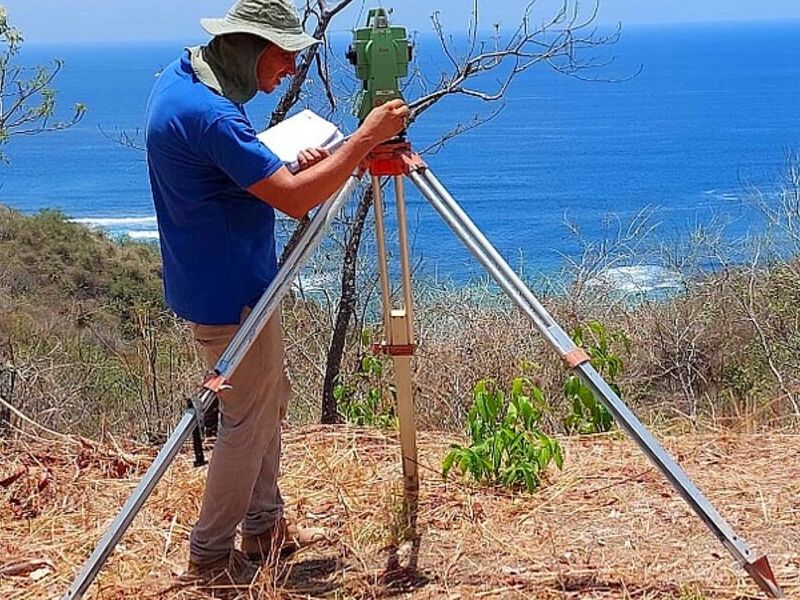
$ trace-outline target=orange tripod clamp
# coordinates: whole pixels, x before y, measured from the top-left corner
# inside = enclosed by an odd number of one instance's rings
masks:
[[[408,175],[412,172],[428,167],[423,160],[411,148],[411,144],[406,141],[385,142],[374,148],[361,165],[362,172],[369,171],[372,176],[397,176]]]

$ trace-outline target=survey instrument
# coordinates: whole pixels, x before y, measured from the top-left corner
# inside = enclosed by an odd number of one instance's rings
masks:
[[[404,27],[390,26],[388,13],[383,7],[368,11],[366,26],[355,30],[352,43],[346,54],[347,59],[355,67],[356,75],[362,82],[362,88],[354,103],[354,114],[362,121],[373,108],[394,99],[403,97],[400,88],[400,80],[408,75],[408,68],[413,52]]]

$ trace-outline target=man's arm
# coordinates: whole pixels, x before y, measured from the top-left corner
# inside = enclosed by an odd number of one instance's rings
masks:
[[[312,166],[294,175],[284,166],[270,176],[250,186],[247,191],[263,201],[294,218],[301,218],[313,208],[326,200],[339,189],[374,147],[398,134],[404,129],[409,111],[408,107],[400,100],[395,100],[374,109],[359,128],[337,152]]]

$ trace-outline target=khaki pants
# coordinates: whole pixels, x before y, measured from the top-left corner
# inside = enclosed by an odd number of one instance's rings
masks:
[[[232,389],[221,392],[219,396],[220,426],[210,462],[200,516],[190,537],[190,560],[201,565],[227,556],[233,547],[236,527],[241,523],[243,536],[262,534],[282,516],[283,503],[277,483],[281,448],[281,421],[285,417],[290,389],[284,369],[284,348],[279,313],[275,313],[267,324],[231,378]],[[237,325],[215,326],[193,324],[192,329],[195,339],[201,347],[209,369],[213,367],[238,329]],[[241,320],[250,312],[246,308]]]

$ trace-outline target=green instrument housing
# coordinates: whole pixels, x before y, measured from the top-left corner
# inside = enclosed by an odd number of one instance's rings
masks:
[[[355,102],[354,113],[361,122],[373,108],[396,98],[403,98],[400,89],[400,79],[408,76],[408,65],[412,58],[412,47],[407,37],[406,28],[390,26],[388,12],[381,7],[368,11],[366,27],[354,30],[353,42],[347,52],[347,58],[355,67],[357,76],[363,83],[363,88]]]

